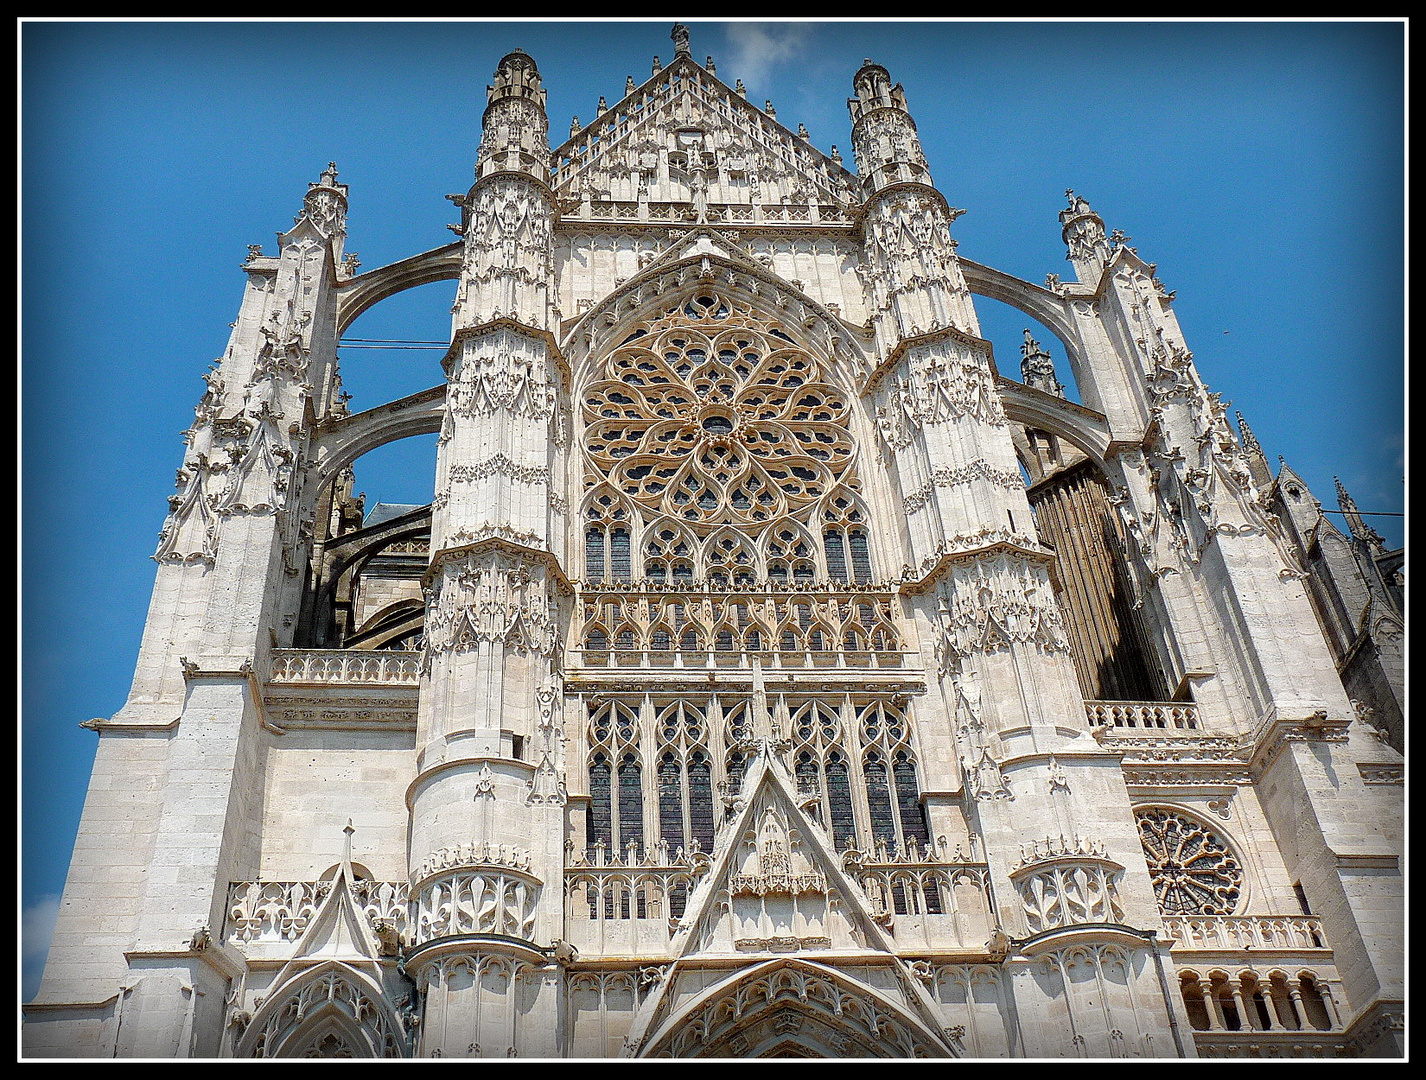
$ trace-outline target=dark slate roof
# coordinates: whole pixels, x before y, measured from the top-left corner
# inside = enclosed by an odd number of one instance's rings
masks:
[[[422,508],[422,504],[398,504],[377,502],[367,514],[363,523],[364,528],[370,527],[401,516]]]

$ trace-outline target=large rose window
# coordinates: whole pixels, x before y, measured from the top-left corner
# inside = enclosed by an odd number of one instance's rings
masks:
[[[1205,825],[1166,810],[1154,809],[1137,814],[1140,836],[1161,912],[1170,915],[1224,915],[1233,913],[1241,898],[1243,875],[1242,868],[1224,840]]]
[[[704,293],[640,327],[613,352],[606,364],[607,378],[590,386],[583,397],[590,459],[622,493],[650,513],[677,517],[700,531],[724,523],[757,526],[805,509],[831,490],[852,459],[852,442],[847,431],[848,403],[844,393],[824,381],[815,359],[772,323],[721,297]]]

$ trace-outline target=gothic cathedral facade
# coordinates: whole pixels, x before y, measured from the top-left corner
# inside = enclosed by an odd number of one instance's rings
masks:
[[[697,62],[677,26],[674,59],[552,150],[537,63],[517,50],[498,64],[457,242],[366,273],[343,250],[348,189],[328,167],[272,255],[252,250],[238,321],[197,409],[157,554],[157,580],[129,701],[101,722],[92,783],[41,993],[26,1008],[26,1055],[170,1057],[997,1057],[1400,1056],[1404,1045],[1403,766],[1391,679],[1350,691],[1338,670],[1355,630],[1324,624],[1325,591],[1304,553],[1309,522],[1199,376],[1166,293],[1147,264],[1073,191],[1060,217],[1073,276],[1035,285],[958,255],[952,208],[932,182],[905,92],[872,61],[853,74],[850,170]],[[351,414],[337,370],[338,340],[359,313],[400,290],[442,279],[458,283],[442,386]],[[437,433],[433,504],[366,508],[352,494],[350,463],[378,445]],[[1017,380],[1000,373],[977,322],[974,294],[1017,306],[1059,340],[1082,402],[1066,399],[1047,350],[1027,331]],[[1380,550],[1378,658],[1399,645],[1400,561]]]

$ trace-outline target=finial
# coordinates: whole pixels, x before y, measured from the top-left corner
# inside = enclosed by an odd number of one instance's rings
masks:
[[[743,82],[740,78],[736,80],[735,91],[741,97],[746,98],[747,93]]]
[[[680,23],[675,23],[671,32],[671,38],[675,45],[675,55],[691,55],[689,43],[689,32],[688,27]]]
[[[335,186],[337,179],[337,170],[335,162],[329,162],[326,169],[321,175],[319,183],[325,186]]]
[[[625,92],[626,96],[631,93],[636,89],[636,84],[633,76],[629,74],[626,78]]]
[[[1063,398],[1064,386],[1057,381],[1052,358],[1032,336],[1029,328],[1023,330],[1024,338],[1021,349],[1022,355],[1021,370],[1023,382],[1029,386]]]
[[[350,818],[343,830],[345,836],[343,862],[350,865],[352,854],[352,837],[355,831],[353,822]]]
[[[776,111],[770,99],[765,100],[765,112],[770,118],[775,119],[776,117]]]
[[[798,123],[798,136],[805,140],[810,140],[810,134],[803,123]]]
[[[842,164],[843,158],[837,146],[834,143],[831,148],[830,158],[835,163],[839,165]]]
[[[597,109],[597,114],[602,115],[608,108],[605,96],[600,96],[598,100]]]
[[[711,55],[706,58],[705,67],[710,75],[716,75],[716,68],[713,57]]]
[[[1353,538],[1373,546],[1382,547],[1386,544],[1384,538],[1365,523],[1355,502],[1338,477],[1334,476],[1339,507],[1346,519]]]
[[[576,114],[572,119],[570,131],[570,138],[577,134],[581,127],[578,116]]]
[[[1236,417],[1240,431],[1240,438],[1244,445],[1249,448],[1261,453],[1261,446],[1240,411],[1235,411]]]
[[[663,69],[659,55],[655,55],[653,58],[652,69],[652,74],[656,75]]]
[[[1086,199],[1076,193],[1071,187],[1065,191],[1068,207],[1061,215],[1061,219],[1065,220],[1074,215],[1092,213],[1090,206]]]

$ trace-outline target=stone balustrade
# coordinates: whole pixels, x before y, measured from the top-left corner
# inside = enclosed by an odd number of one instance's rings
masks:
[[[1171,730],[1199,731],[1197,707],[1191,703],[1140,702],[1085,700],[1085,705],[1088,721],[1092,728]]]
[[[251,881],[230,883],[224,940],[242,946],[295,942],[300,937],[331,888],[331,881]],[[408,885],[404,882],[382,882],[360,879],[351,883],[352,896],[360,903],[370,922],[387,921],[404,936],[409,923]]]
[[[1275,1036],[1290,1041],[1293,1036],[1342,1031],[1341,992],[1333,987],[1335,969],[1329,965],[1263,965],[1249,969],[1179,969],[1179,983],[1185,1006],[1202,1053],[1206,1044],[1220,1042],[1218,1057],[1233,1042],[1245,1035],[1257,1040]]]
[[[418,686],[420,653],[415,651],[379,650],[309,650],[279,649],[272,652],[272,667],[269,681],[275,684],[382,685]]]
[[[1330,949],[1320,919],[1312,916],[1233,916],[1201,915],[1181,916],[1165,915],[1162,921],[1177,950],[1220,951],[1238,952],[1246,948],[1295,952]]]

